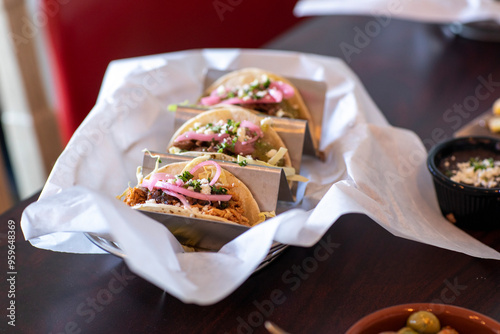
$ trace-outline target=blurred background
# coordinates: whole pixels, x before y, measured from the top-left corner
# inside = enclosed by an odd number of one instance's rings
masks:
[[[270,41],[300,21],[293,13],[296,0],[277,1],[255,0],[225,0],[178,2],[158,0],[133,1],[129,0],[0,0],[0,142],[0,213],[6,210],[16,202],[37,193],[42,187],[56,160],[76,129],[95,104],[104,73],[111,60],[190,49],[235,47],[242,48],[257,48]]]

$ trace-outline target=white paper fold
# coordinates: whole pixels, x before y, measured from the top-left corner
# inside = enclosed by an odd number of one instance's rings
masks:
[[[183,301],[202,305],[215,303],[234,291],[253,271],[267,254],[273,240],[292,245],[313,246],[341,215],[348,213],[364,213],[395,235],[478,257],[500,259],[500,254],[448,223],[439,212],[430,175],[425,168],[426,151],[419,138],[412,132],[390,126],[367,94],[357,78],[341,60],[320,56],[276,51],[208,49],[172,53],[113,62],[108,69],[97,104],[74,135],[54,166],[38,202],[32,204],[24,211],[21,223],[25,236],[34,246],[57,251],[84,253],[101,253],[81,232],[109,233],[126,255],[125,259],[131,270]],[[311,180],[299,188],[299,199],[294,208],[248,231],[216,253],[186,253],[165,227],[115,199],[130,183],[135,184],[135,170],[142,162],[142,148],[163,152],[173,132],[174,113],[167,111],[168,104],[187,100],[194,101],[201,92],[205,71],[209,68],[224,70],[248,66],[260,67],[287,76],[326,81],[327,91],[321,145],[328,161],[323,162],[311,157],[304,157],[301,173]]]
[[[458,22],[463,23],[486,20],[494,20],[500,22],[500,3],[495,0],[421,0],[417,1],[413,0],[353,0],[349,1],[339,0],[299,0],[294,9],[295,16],[354,15],[365,15],[377,17],[382,17],[386,20],[392,18],[397,18],[428,22],[433,23],[451,23]]]

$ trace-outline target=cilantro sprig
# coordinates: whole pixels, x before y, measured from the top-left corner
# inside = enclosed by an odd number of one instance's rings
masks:
[[[193,176],[189,171],[184,171],[183,173],[177,176],[180,179],[185,183],[194,178],[194,174]]]
[[[228,191],[226,188],[222,187],[211,186],[211,193],[214,194],[219,194],[217,195],[221,194],[223,195],[227,194],[227,190]]]
[[[476,157],[477,158],[470,158],[469,162],[470,166],[474,168],[474,171],[481,170],[485,170],[485,169],[494,167],[494,159],[492,158],[481,160],[480,159]]]
[[[186,183],[184,187],[186,188],[191,187],[193,187],[193,190],[196,192],[201,192],[201,182],[202,181],[198,180],[191,179]]]

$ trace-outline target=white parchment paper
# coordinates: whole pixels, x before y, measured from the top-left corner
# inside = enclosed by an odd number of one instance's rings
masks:
[[[482,258],[500,259],[500,254],[447,222],[440,214],[431,178],[425,167],[426,151],[418,137],[410,131],[391,127],[369,97],[360,82],[342,60],[314,55],[260,50],[210,49],[186,51],[117,61],[110,64],[96,105],[74,135],[54,166],[38,202],[32,204],[24,211],[21,224],[25,236],[34,246],[57,251],[84,253],[103,252],[91,243],[81,232],[109,233],[126,255],[125,261],[133,271],[183,301],[204,305],[219,301],[236,289],[252,272],[267,254],[273,240],[292,245],[313,246],[335,221],[345,213],[365,213],[394,235]],[[174,113],[167,111],[168,104],[187,100],[194,101],[201,93],[206,69],[236,69],[250,66],[260,67],[287,76],[323,81],[328,85],[322,128],[321,149],[326,153],[326,163],[311,157],[304,157],[301,171],[310,181],[299,188],[299,199],[294,208],[249,230],[216,253],[184,253],[181,246],[165,227],[115,199],[130,183],[135,185],[135,168],[142,163],[142,148],[163,152],[173,132]]]
[[[437,23],[450,23],[455,22],[466,23],[474,21],[493,20],[500,22],[500,2],[493,0],[378,0],[353,0],[349,1],[339,0],[299,0],[294,9],[294,14],[298,16],[331,15],[366,15],[380,17],[386,20],[389,18],[397,18],[428,22]]]

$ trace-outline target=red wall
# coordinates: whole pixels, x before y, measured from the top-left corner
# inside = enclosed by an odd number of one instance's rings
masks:
[[[299,21],[292,13],[296,0],[286,1],[268,0],[197,0],[185,1],[151,0],[142,1],[132,0],[42,0],[42,6],[39,10],[48,18],[47,28],[49,39],[50,58],[54,72],[56,99],[56,107],[64,141],[67,141],[95,103],[104,73],[110,61],[117,59],[189,49],[213,47],[230,47],[253,48],[259,47]]]

